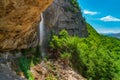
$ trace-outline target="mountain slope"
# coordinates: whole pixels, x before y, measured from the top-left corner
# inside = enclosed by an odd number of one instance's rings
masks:
[[[87,23],[88,34],[89,34],[87,38],[81,38],[74,36],[69,36],[67,32],[63,30],[63,31],[60,32],[59,36],[54,35],[52,38],[52,40],[50,42],[50,54],[55,58],[63,57],[60,55],[64,55],[64,59],[70,59],[70,60],[72,64],[73,68],[81,74],[88,79],[97,80],[118,80],[120,79],[119,75],[120,69],[119,65],[120,61],[120,40],[115,38],[103,36],[99,34],[88,24]],[[69,56],[70,54],[70,58]]]

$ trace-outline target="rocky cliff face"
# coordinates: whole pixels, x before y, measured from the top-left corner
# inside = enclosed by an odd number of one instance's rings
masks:
[[[53,0],[0,0],[0,51],[7,50],[20,49],[36,46],[38,42],[38,34],[37,36],[39,21],[40,23],[40,13],[41,13],[51,4]]]
[[[86,37],[87,35],[87,30],[86,25],[82,16],[82,14],[78,5],[76,2],[76,0],[54,0],[54,2],[44,13],[44,15],[46,35],[50,33],[50,31],[55,31],[53,32],[58,33],[60,30],[65,29],[69,32],[70,35],[78,35],[80,37]]]
[[[65,29],[71,34],[69,35],[77,35],[81,37],[86,37],[87,35],[87,31],[85,23],[79,8],[72,2],[71,1],[73,0],[54,0],[54,3],[45,11],[45,10],[52,2],[53,0],[0,0],[0,51],[12,50],[17,49],[22,49],[36,46],[39,40],[38,26],[40,21],[40,15],[44,10],[44,15],[43,13],[44,19],[45,27],[44,29],[47,36],[52,30],[56,32],[54,33],[58,33],[60,30]],[[20,52],[19,56],[17,52],[14,53],[18,55],[10,54],[14,52],[4,52],[0,53],[0,69],[1,67],[0,74],[0,78],[3,80],[12,80],[16,79],[19,80],[23,80],[15,74],[13,70],[11,68],[11,61],[17,60],[15,59],[22,56]],[[82,80],[80,76],[75,73],[74,74],[73,70],[68,71],[69,70],[64,70],[62,71],[63,68],[60,68],[57,74],[61,74],[63,78],[68,78],[68,77],[70,78],[65,80],[70,80],[73,75],[72,80],[77,80]],[[60,72],[60,71],[65,72],[66,75],[63,75],[65,74]],[[9,60],[7,61],[5,63],[5,60]],[[47,37],[43,38],[46,39],[47,39]],[[67,77],[64,76],[68,75],[67,76]],[[1,62],[2,59],[2,64]],[[10,56],[10,60],[9,58]]]

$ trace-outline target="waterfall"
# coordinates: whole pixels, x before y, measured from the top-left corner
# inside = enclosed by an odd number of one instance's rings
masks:
[[[39,29],[40,33],[39,32],[40,36],[40,46],[41,56],[44,57],[45,55],[44,43],[43,45],[44,41],[43,42],[44,37],[44,21],[43,14],[41,14],[41,21],[39,25]]]
[[[41,21],[39,26],[40,28],[40,43],[41,45],[43,41],[44,31],[44,23],[43,14],[41,14]]]

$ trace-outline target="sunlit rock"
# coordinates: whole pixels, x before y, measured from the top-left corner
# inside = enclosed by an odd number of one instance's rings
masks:
[[[53,0],[0,0],[0,51],[9,50],[18,49],[22,49],[36,46],[38,43],[38,27],[40,20],[40,14],[51,4]]]

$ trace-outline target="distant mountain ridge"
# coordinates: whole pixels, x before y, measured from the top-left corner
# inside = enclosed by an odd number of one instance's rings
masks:
[[[100,34],[113,37],[118,38],[120,38],[120,33],[100,33]]]

